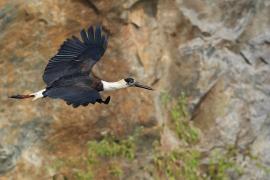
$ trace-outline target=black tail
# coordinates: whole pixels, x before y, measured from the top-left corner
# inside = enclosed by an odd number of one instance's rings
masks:
[[[9,97],[10,98],[19,99],[23,99],[35,97],[35,95],[14,95]]]

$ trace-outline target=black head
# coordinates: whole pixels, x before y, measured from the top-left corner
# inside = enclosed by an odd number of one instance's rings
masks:
[[[143,88],[148,90],[152,90],[154,89],[150,87],[142,84],[136,81],[132,78],[129,77],[129,78],[124,79],[128,86],[131,87],[136,87]]]
[[[134,79],[129,77],[129,78],[124,79],[128,85],[132,85],[136,82],[135,81]]]

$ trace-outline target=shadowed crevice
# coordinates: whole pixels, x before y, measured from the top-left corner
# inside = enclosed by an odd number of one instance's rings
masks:
[[[101,12],[95,4],[95,3],[92,2],[92,0],[76,0],[79,2],[91,8],[95,13],[95,14],[100,15],[101,13]]]
[[[141,6],[141,8],[142,6],[144,10],[147,15],[152,17],[156,18],[158,9],[157,10],[158,0],[140,0],[136,2],[129,8],[131,9],[135,9]]]

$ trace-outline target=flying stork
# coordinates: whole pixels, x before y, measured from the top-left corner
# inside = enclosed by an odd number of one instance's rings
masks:
[[[69,105],[71,105],[75,108],[81,105],[86,106],[90,103],[95,105],[96,102],[106,104],[110,103],[110,95],[104,101],[99,93],[102,91],[108,91],[131,87],[137,87],[152,90],[154,90],[150,87],[142,84],[129,77],[115,82],[108,82],[100,79],[93,75],[92,70],[93,66],[97,63],[104,53],[107,47],[108,37],[106,33],[100,25],[90,26],[87,30],[83,29],[80,33],[82,40],[72,35],[72,38],[68,38],[60,47],[57,54],[49,60],[43,75],[43,79],[47,86],[46,88],[34,93],[26,95],[16,95],[9,97],[17,99],[33,98],[33,100],[48,97],[56,99],[57,98],[63,99]]]

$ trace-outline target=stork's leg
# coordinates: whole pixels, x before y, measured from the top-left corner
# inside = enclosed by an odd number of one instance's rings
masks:
[[[105,100],[99,99],[96,101],[101,104],[103,103],[104,104],[109,104],[110,100],[110,96],[108,96]]]
[[[110,100],[110,96],[108,96],[104,102],[104,104],[109,104]]]

